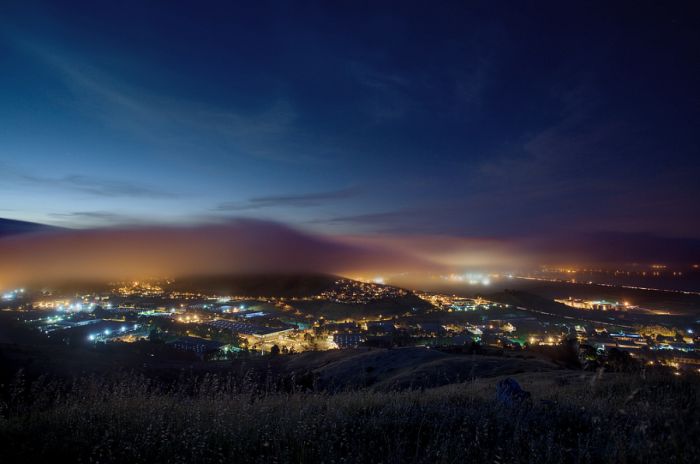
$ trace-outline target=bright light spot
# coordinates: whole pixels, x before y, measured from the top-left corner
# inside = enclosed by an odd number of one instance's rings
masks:
[[[94,341],[96,337],[94,336],[96,335],[91,335],[93,334],[89,335],[89,337],[88,337],[90,341]]]
[[[105,335],[110,335],[111,331],[109,329],[105,329],[104,332]]]
[[[378,284],[384,284],[385,282],[384,278],[379,276],[373,279],[373,283]]]

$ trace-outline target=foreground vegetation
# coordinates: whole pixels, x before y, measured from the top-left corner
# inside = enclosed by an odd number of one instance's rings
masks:
[[[516,377],[533,398],[516,406],[500,405],[495,396],[496,379],[482,379],[419,391],[377,392],[363,389],[332,394],[310,391],[282,391],[272,383],[257,385],[235,377],[210,375],[182,378],[167,385],[136,374],[90,376],[68,381],[41,379],[29,382],[19,374],[12,383],[3,386],[0,425],[0,442],[13,445],[2,447],[2,462],[32,462],[42,460],[73,462],[384,462],[538,462],[602,463],[607,462],[697,462],[699,426],[698,376],[675,377],[666,373],[605,374],[563,371],[522,374]]]

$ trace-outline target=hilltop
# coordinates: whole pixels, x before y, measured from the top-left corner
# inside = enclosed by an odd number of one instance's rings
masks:
[[[172,290],[183,292],[195,292],[226,295],[268,296],[283,297],[305,297],[317,295],[325,291],[333,289],[339,277],[325,274],[229,274],[227,275],[210,275],[190,276],[176,279],[168,288]]]
[[[16,235],[31,233],[55,231],[61,230],[61,228],[38,223],[17,220],[0,218],[0,238]]]

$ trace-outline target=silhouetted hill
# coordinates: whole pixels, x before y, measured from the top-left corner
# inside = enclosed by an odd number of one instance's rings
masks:
[[[236,362],[210,363],[206,369],[191,369],[182,363],[172,366],[169,381],[156,378],[146,368],[152,361],[138,362],[139,370],[120,370],[120,364],[103,365],[101,371],[80,370],[74,377],[32,376],[22,369],[0,384],[3,409],[0,424],[0,442],[13,444],[3,448],[3,462],[122,462],[145,463],[168,462],[337,462],[360,463],[393,462],[507,462],[511,463],[696,462],[698,451],[698,376],[677,376],[662,370],[640,373],[592,372],[563,369],[537,359],[448,354],[421,348],[390,350],[354,350],[252,358]],[[508,403],[496,392],[505,375],[513,378],[530,394],[526,400]],[[10,357],[23,356],[31,370],[45,355],[10,346]],[[143,355],[143,359],[158,359],[158,352]]]
[[[261,275],[229,275],[207,276],[195,276],[178,279],[172,284],[171,288],[176,291],[185,291],[209,293],[215,293],[223,295],[269,296],[286,297],[299,297],[312,296],[333,288],[338,277],[321,274],[271,274]]]
[[[60,228],[43,224],[35,223],[31,222],[0,218],[0,238],[7,236],[24,234],[29,233],[43,232],[60,230]]]
[[[573,309],[563,304],[535,294],[518,290],[510,290],[506,289],[505,291],[487,295],[488,299],[501,303],[515,306],[519,306],[549,313],[554,315],[563,316],[569,316],[577,313]]]
[[[287,372],[295,372],[297,376],[306,369],[313,372],[318,387],[332,391],[366,387],[379,391],[388,391],[421,388],[431,388],[452,383],[457,383],[476,378],[484,378],[528,372],[547,372],[557,370],[557,365],[541,359],[508,356],[470,355],[449,353],[423,347],[406,347],[393,349],[372,349],[362,348],[351,350],[334,350],[322,352],[308,352],[295,356],[287,357],[286,368]]]

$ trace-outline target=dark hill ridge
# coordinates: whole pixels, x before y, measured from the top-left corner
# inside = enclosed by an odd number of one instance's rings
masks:
[[[32,233],[54,231],[61,230],[60,228],[43,224],[10,219],[0,218],[0,238],[8,236]]]
[[[340,277],[322,274],[261,274],[257,275],[227,275],[205,276],[194,276],[176,279],[171,285],[170,289],[183,292],[198,292],[225,295],[265,296],[286,297],[306,297],[315,295],[334,288],[336,282]]]
[[[323,352],[307,352],[294,357],[289,357],[285,367],[288,371],[300,373],[306,369],[313,371],[319,388],[331,391],[367,387],[380,391],[386,391],[434,387],[484,377],[493,377],[528,372],[549,372],[560,368],[551,362],[539,359],[527,359],[519,357],[453,354],[423,347],[406,347],[391,349],[374,349],[362,348],[351,350],[335,350]]]

